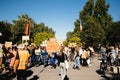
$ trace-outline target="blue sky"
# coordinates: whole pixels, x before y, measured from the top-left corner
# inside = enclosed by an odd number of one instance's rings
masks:
[[[60,40],[61,39],[65,39],[66,37],[66,33],[69,31],[73,31],[74,27],[74,23],[79,17],[79,13],[83,8],[83,7],[87,1],[88,0],[0,0],[0,21],[6,21],[6,20],[11,23],[13,19],[14,20],[17,20],[19,16],[26,13],[27,14],[37,23],[41,23],[42,22],[47,26],[51,28],[55,31],[56,31],[56,38]],[[108,4],[109,2],[110,4],[109,13],[112,17],[114,21],[116,21],[120,20],[120,9],[119,11],[120,5],[120,0],[106,0]]]

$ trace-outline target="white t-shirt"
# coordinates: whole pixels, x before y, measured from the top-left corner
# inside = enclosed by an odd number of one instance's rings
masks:
[[[35,55],[40,55],[41,49],[40,51],[40,47],[39,49],[35,49]]]

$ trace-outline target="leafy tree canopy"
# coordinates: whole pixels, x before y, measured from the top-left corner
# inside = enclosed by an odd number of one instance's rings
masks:
[[[37,33],[34,38],[34,42],[37,46],[38,45],[42,44],[43,41],[48,40],[51,38],[54,38],[54,35],[46,32],[40,32],[42,33]]]

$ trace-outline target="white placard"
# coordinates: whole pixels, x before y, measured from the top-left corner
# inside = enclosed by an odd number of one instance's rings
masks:
[[[29,40],[29,36],[22,36],[22,40]]]
[[[8,42],[6,41],[5,43],[5,47],[12,47],[12,42]]]

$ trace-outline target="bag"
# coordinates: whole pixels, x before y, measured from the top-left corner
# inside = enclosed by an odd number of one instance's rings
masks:
[[[63,61],[65,62],[65,68],[68,69],[69,69],[69,64],[67,60]]]

